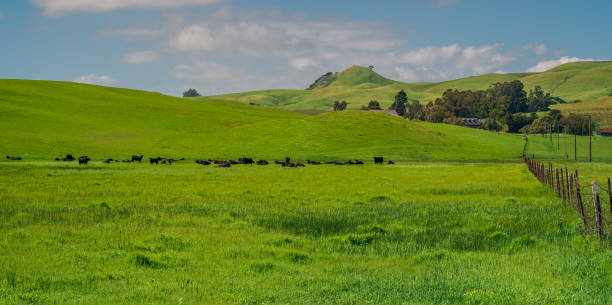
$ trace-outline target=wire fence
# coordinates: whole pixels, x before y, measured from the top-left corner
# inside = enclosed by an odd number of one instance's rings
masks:
[[[581,183],[578,170],[571,171],[566,168],[560,168],[554,167],[552,162],[533,160],[527,157],[522,157],[528,167],[529,171],[542,183],[555,192],[557,196],[577,211],[582,219],[585,234],[597,234],[602,241],[612,234],[612,187],[610,178],[607,178],[607,186],[601,184],[597,181],[591,181],[590,185]],[[602,206],[609,204],[610,210],[610,214],[602,212]]]

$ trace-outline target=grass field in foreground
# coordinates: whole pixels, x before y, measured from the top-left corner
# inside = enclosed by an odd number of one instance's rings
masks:
[[[0,303],[7,304],[338,304],[608,304],[612,302],[612,256],[593,239],[580,236],[576,229],[580,222],[576,214],[553,197],[521,164],[445,163],[403,163],[393,166],[315,166],[296,168],[236,166],[225,170],[193,165],[160,166],[117,164],[106,166],[96,162],[87,167],[47,162],[0,163],[0,192]]]

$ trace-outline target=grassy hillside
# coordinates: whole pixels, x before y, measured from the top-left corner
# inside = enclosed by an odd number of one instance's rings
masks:
[[[599,121],[600,127],[605,128],[612,128],[612,97],[605,97],[600,99],[595,100],[576,103],[562,104],[554,105],[550,108],[561,110],[560,111],[565,114],[573,113],[586,114],[592,114],[593,117]]]
[[[525,73],[489,74],[438,83],[420,83],[408,84],[387,79],[372,71],[367,68],[354,66],[338,74],[336,79],[327,87],[318,87],[312,90],[270,90],[230,94],[212,97],[205,97],[201,99],[219,98],[235,100],[245,103],[255,103],[268,106],[287,109],[310,109],[331,110],[334,100],[346,100],[349,104],[349,109],[357,109],[366,104],[371,100],[378,100],[384,108],[392,104],[394,96],[401,90],[405,90],[409,98],[427,102],[438,97],[447,89],[471,90],[485,89],[497,82],[520,80],[524,83],[527,91],[539,85],[546,91],[569,101],[588,101],[597,99],[607,96],[612,92],[612,62],[581,62],[562,65],[542,73]]]
[[[180,158],[237,158],[244,155],[256,158],[276,159],[291,156],[295,158],[328,160],[361,158],[368,160],[375,154],[398,160],[452,160],[517,159],[521,153],[522,139],[512,135],[502,135],[455,126],[407,121],[381,113],[361,111],[349,111],[338,113],[327,113],[314,116],[220,100],[203,101],[170,97],[155,93],[60,82],[11,80],[0,80],[0,129],[5,131],[0,134],[0,154],[47,160],[67,154],[86,155],[99,160],[105,158],[125,158],[134,154]]]

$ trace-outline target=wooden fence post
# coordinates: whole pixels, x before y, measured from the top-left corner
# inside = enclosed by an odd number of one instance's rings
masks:
[[[588,225],[582,201],[580,189],[579,176],[578,172],[576,169],[575,175],[576,195],[577,203],[580,214],[581,213],[585,227],[585,230],[589,230]]]
[[[569,192],[570,204],[574,198],[573,187],[574,189],[574,184],[573,173],[570,172],[568,177],[569,185]]]
[[[562,167],[560,170],[561,172],[561,176],[560,174],[561,180],[561,188],[562,198],[565,202],[566,200],[566,189],[565,185],[564,172]]]
[[[592,192],[596,217],[596,223],[599,237],[602,241],[604,238],[604,231],[602,219],[601,208],[599,200],[599,196],[598,183],[597,181],[592,181]]]
[[[608,180],[608,187],[609,201],[611,212],[612,215],[612,190],[611,181],[609,177]]]
[[[569,202],[571,202],[570,183],[571,175],[572,174],[568,172],[567,168],[565,168],[566,187],[567,189],[567,198]]]
[[[557,168],[555,168],[556,184],[558,198],[561,198],[561,192],[559,176],[559,169]]]

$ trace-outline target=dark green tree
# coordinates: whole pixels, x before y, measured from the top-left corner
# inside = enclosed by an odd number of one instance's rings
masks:
[[[342,111],[346,109],[348,104],[346,101],[338,102],[340,101],[335,101],[333,107],[334,111]]]
[[[380,103],[378,101],[374,100],[373,100],[371,101],[370,101],[367,107],[367,109],[372,110],[381,110]]]
[[[394,103],[393,103],[389,109],[391,109],[395,110],[397,114],[403,117],[405,115],[406,111],[406,106],[408,101],[407,96],[404,90],[401,90],[395,97]]]
[[[196,97],[201,96],[197,91],[196,89],[191,88],[184,92],[183,93],[183,97]]]

